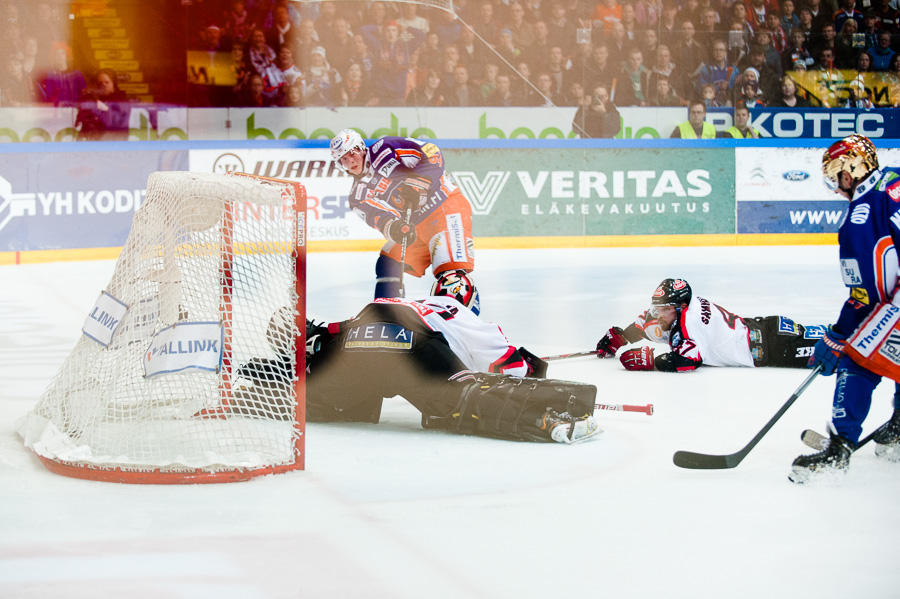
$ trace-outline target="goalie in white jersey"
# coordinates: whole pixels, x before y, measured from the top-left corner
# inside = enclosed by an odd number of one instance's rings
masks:
[[[433,286],[431,296],[417,301],[398,298],[376,299],[350,320],[318,326],[307,323],[306,415],[309,421],[379,422],[383,399],[401,395],[422,413],[422,427],[513,440],[573,443],[585,440],[601,432],[592,416],[597,387],[588,384],[544,379],[547,364],[523,348],[513,347],[496,324],[483,321],[477,316],[478,292],[463,271],[443,275]],[[275,360],[256,358],[239,369],[238,376],[256,387],[275,384],[289,384],[293,376],[290,354]]]
[[[693,295],[690,285],[685,280],[668,278],[660,284],[651,298],[651,308],[638,317],[635,322],[624,329],[614,327],[597,343],[597,357],[608,358],[615,357],[617,350],[627,344],[645,340],[668,344],[671,351],[654,357],[654,350],[647,346],[622,352],[620,360],[627,370],[657,370],[669,372],[685,372],[694,370],[702,365],[717,366],[760,367],[764,366],[805,368],[817,341],[824,333],[824,325],[804,326],[782,316],[743,318],[732,313],[704,298]]]

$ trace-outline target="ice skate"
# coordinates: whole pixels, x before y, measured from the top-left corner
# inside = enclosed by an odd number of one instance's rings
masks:
[[[794,460],[789,478],[794,483],[804,483],[809,482],[827,475],[844,474],[849,466],[850,457],[856,446],[847,439],[836,432],[830,423],[829,430],[830,438],[827,447],[818,453],[800,456]]]
[[[580,443],[589,439],[603,432],[592,416],[586,416],[579,418],[573,417],[566,412],[558,413],[549,407],[546,412],[537,423],[538,427],[542,430],[549,431],[551,439],[556,442],[569,444]]]
[[[900,461],[900,409],[895,409],[892,417],[885,427],[874,436],[873,440],[876,444],[875,453],[878,457],[886,459],[890,461]]]

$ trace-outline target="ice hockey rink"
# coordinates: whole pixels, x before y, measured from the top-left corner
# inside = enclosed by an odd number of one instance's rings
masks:
[[[84,318],[113,272],[113,261],[0,266],[0,597],[9,598],[368,598],[501,598],[592,597],[629,598],[900,598],[896,543],[900,532],[900,465],[876,459],[871,444],[854,456],[845,479],[798,487],[786,479],[792,459],[810,451],[798,439],[805,427],[824,432],[835,378],[819,377],[735,470],[689,472],[671,464],[675,450],[730,454],[747,444],[808,375],[800,370],[702,368],[692,373],[626,372],[617,360],[583,358],[552,362],[548,376],[594,383],[602,403],[654,404],[656,414],[597,412],[605,434],[581,445],[514,443],[420,429],[418,413],[399,397],[386,401],[381,424],[308,424],[306,470],[224,485],[136,486],[76,480],[52,474],[23,445],[15,421],[31,409],[80,334]],[[804,324],[832,323],[846,294],[838,268],[836,246],[771,247],[485,250],[478,252],[475,280],[482,294],[483,317],[500,324],[510,341],[543,356],[590,349],[611,325],[626,325],[644,308],[660,279],[685,276],[695,292],[742,316],[786,315]],[[374,253],[310,253],[308,269],[308,312],[316,320],[341,320],[356,314],[372,296]],[[879,386],[863,434],[890,418],[893,383]],[[426,295],[431,276],[409,282],[409,297]]]

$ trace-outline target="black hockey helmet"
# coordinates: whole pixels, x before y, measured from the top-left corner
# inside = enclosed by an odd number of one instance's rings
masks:
[[[651,306],[673,306],[678,308],[683,304],[689,304],[692,297],[692,291],[690,285],[684,279],[679,279],[667,278],[660,283],[653,295],[651,299]]]

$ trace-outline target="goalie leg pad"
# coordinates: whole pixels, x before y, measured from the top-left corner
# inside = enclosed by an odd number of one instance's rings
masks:
[[[424,428],[444,428],[463,434],[470,434],[517,441],[552,441],[547,430],[541,429],[541,419],[550,407],[559,413],[567,412],[576,418],[592,414],[597,390],[595,386],[576,382],[551,379],[522,378],[499,374],[471,373],[464,381],[449,381],[448,386],[458,394],[459,400],[456,408],[451,416],[441,418],[423,416]]]

